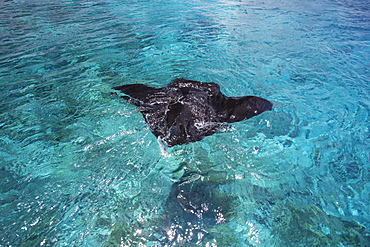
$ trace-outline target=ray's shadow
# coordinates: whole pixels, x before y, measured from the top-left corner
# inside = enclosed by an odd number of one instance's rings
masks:
[[[187,170],[179,180],[173,184],[167,200],[166,205],[163,227],[165,231],[166,241],[172,245],[181,244],[199,244],[207,242],[215,242],[215,238],[210,231],[216,225],[228,222],[234,213],[234,207],[236,203],[237,196],[225,194],[220,188],[220,185],[228,181],[220,182],[210,180],[208,174],[198,174]]]

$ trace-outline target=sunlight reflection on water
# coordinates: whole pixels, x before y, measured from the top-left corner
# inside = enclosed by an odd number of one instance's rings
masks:
[[[0,3],[0,99],[1,130],[0,201],[0,246],[139,246],[169,246],[184,243],[209,246],[289,246],[293,243],[322,246],[369,246],[369,211],[366,207],[370,193],[369,69],[369,5],[367,1],[281,2],[272,0],[261,2],[205,1],[146,2],[126,1],[122,2],[86,1],[63,2],[26,1],[5,1]],[[227,96],[257,95],[273,101],[276,108],[253,119],[228,126],[196,143],[166,149],[151,133],[137,109],[110,93],[113,86],[129,83],[141,83],[155,87],[162,87],[177,77],[218,83]]]

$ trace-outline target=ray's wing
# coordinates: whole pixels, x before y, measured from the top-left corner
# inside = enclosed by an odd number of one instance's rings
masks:
[[[112,89],[117,90],[118,90],[125,94],[129,96],[129,98],[127,97],[122,97],[128,100],[131,98],[132,99],[136,99],[131,102],[137,105],[138,102],[135,102],[135,100],[139,100],[143,103],[148,103],[149,96],[155,94],[158,90],[158,89],[151,87],[149,87],[143,84],[127,84],[129,85],[124,85],[115,87]]]
[[[214,108],[217,108],[218,116],[221,122],[225,122],[230,123],[236,122],[248,119],[258,115],[264,112],[272,109],[273,104],[269,101],[265,99],[258,97],[254,96],[236,97],[226,97],[225,95],[225,99],[221,102],[217,102]]]
[[[218,84],[210,82],[211,83],[188,80],[182,78],[178,78],[171,82],[167,87],[190,88],[197,89],[207,93],[209,98],[209,102],[213,108],[216,113],[217,111],[217,117],[219,118],[219,122],[224,122],[231,123],[240,121],[248,119],[260,114],[265,111],[272,110],[272,103],[265,99],[258,97],[254,96],[236,97],[227,97],[221,92]]]
[[[121,96],[130,103],[136,105],[143,116],[147,124],[150,128],[152,132],[156,137],[160,137],[162,138],[169,135],[169,131],[172,125],[176,125],[179,116],[183,110],[181,104],[177,103],[178,100],[182,95],[180,90],[172,90],[168,88],[154,88],[141,84],[133,84],[129,85],[125,85],[112,88],[118,90],[129,96]]]

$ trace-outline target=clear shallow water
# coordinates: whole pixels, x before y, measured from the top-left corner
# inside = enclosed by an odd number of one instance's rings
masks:
[[[140,244],[148,246],[322,246],[369,246],[370,152],[369,115],[370,109],[370,5],[365,1],[269,1],[171,1],[56,1],[8,1],[0,3],[0,115],[1,151],[0,246],[136,246]],[[111,94],[111,87],[128,83],[144,83],[151,86],[163,86],[178,77],[218,83],[227,96],[258,95],[274,102],[274,110],[249,120],[231,125],[222,131],[199,142],[172,148],[163,148],[148,130],[138,110]],[[181,212],[172,199],[176,182],[186,177],[194,186],[192,192],[202,195],[211,206],[223,208],[224,220],[208,214],[198,221]],[[217,225],[211,218],[220,219]]]

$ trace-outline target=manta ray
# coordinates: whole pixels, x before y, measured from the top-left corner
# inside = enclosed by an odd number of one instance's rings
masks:
[[[272,109],[272,103],[265,99],[255,96],[233,97],[228,97],[221,93],[219,85],[212,82],[209,83],[179,78],[174,80],[166,86],[161,88],[155,88],[147,86],[143,84],[131,84],[114,87],[113,90],[118,90],[125,94],[122,98],[126,99],[130,103],[136,105],[144,117],[153,134],[165,143],[169,147],[198,141],[205,137],[213,134],[219,130],[224,123],[232,123],[248,119]]]

